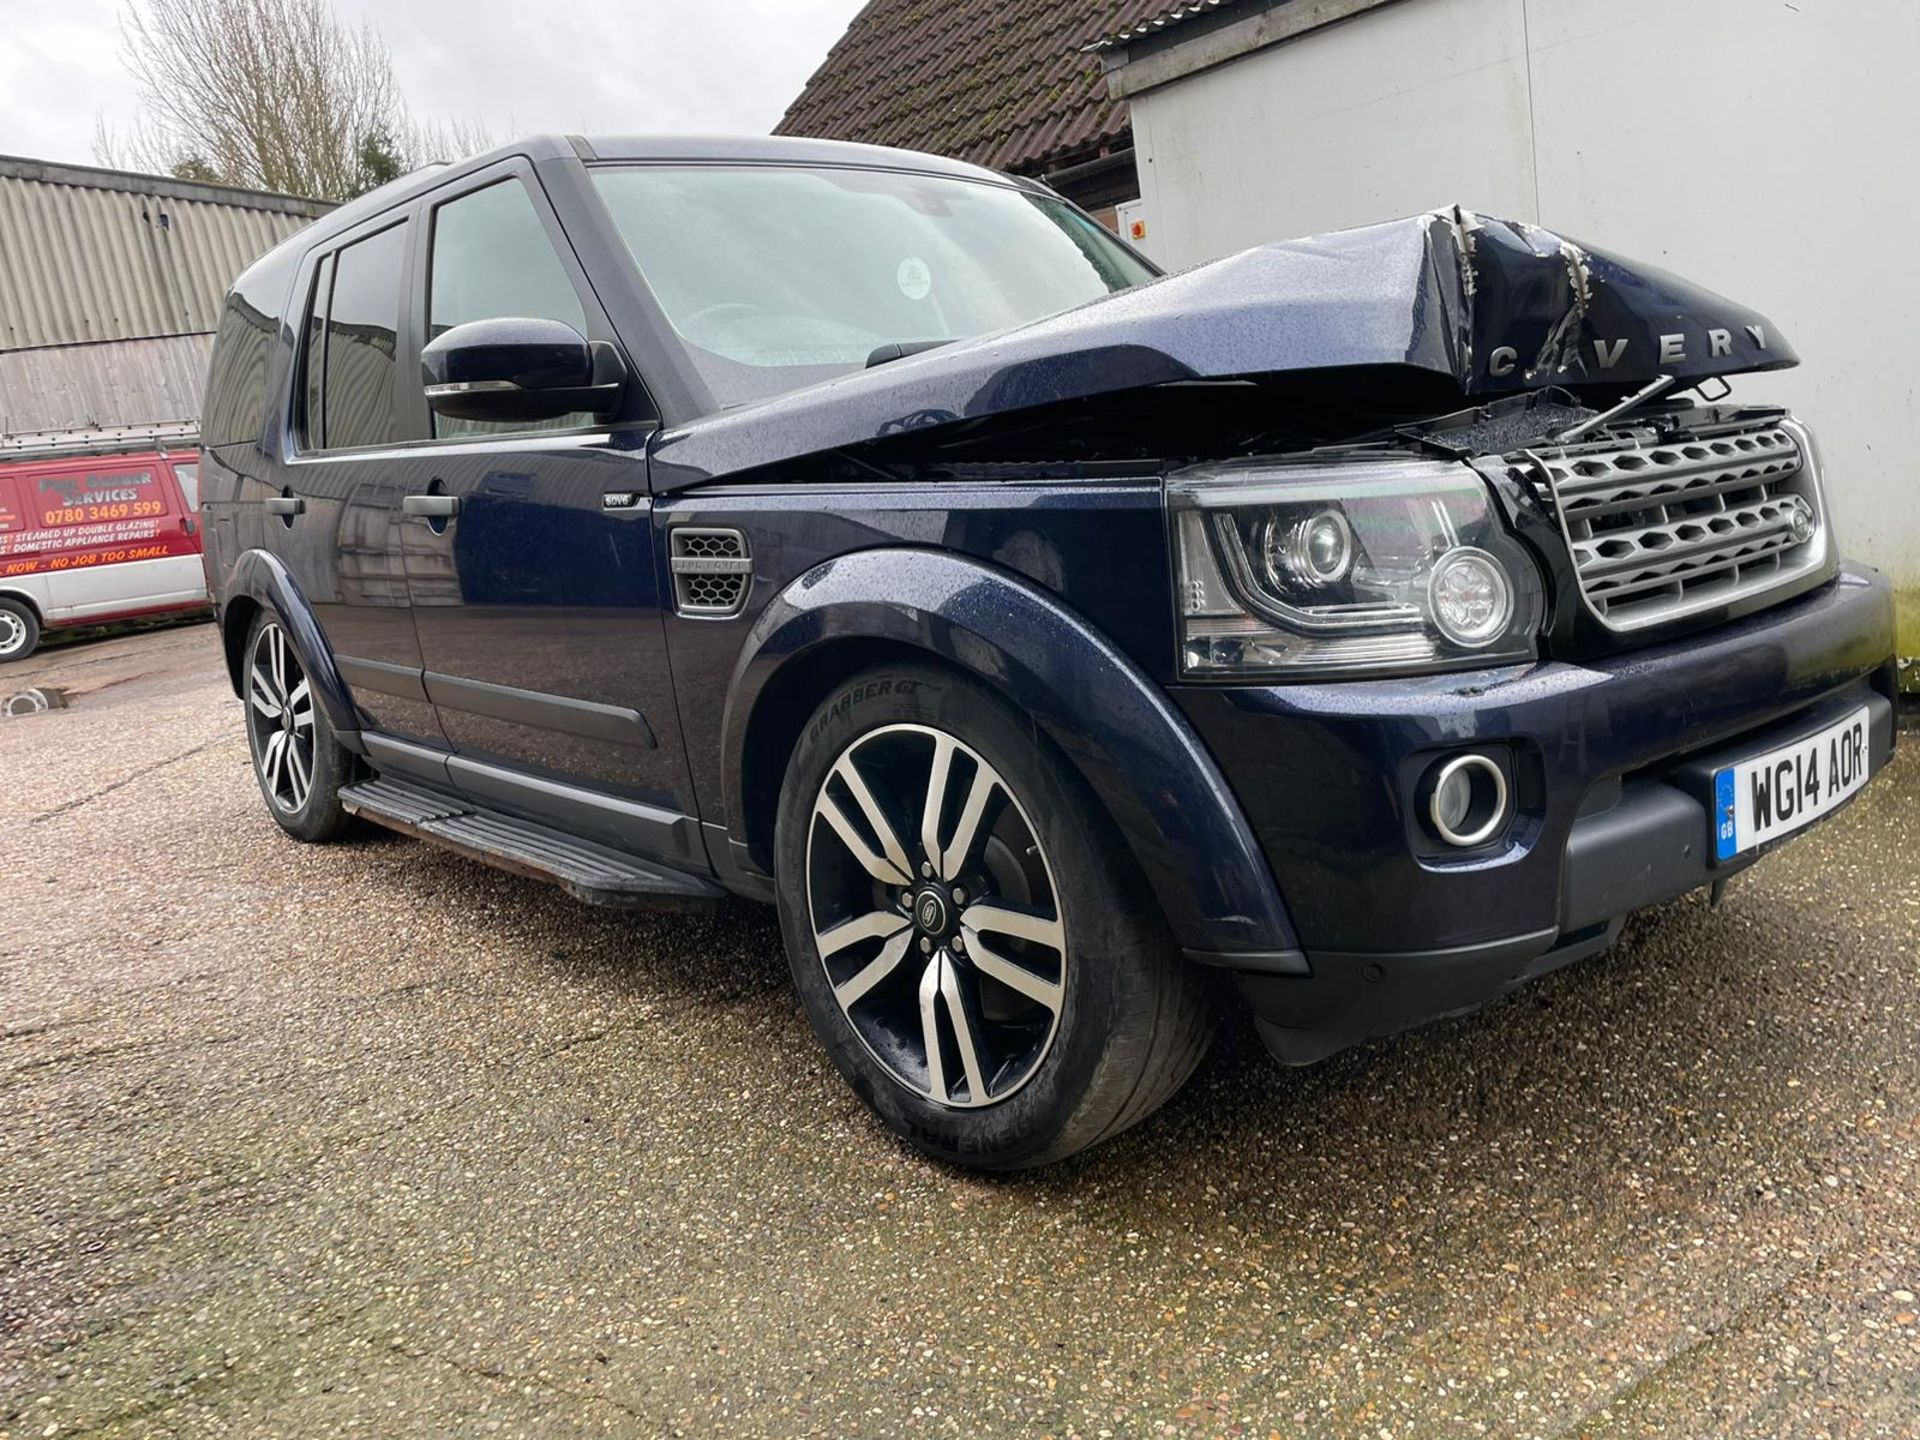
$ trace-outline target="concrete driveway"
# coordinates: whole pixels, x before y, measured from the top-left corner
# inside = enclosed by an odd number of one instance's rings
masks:
[[[210,626],[55,649],[0,672],[0,692],[60,684],[72,707],[0,724],[0,1436],[855,1435],[1909,1435],[1920,1429],[1920,745],[1842,817],[1739,879],[1718,914],[1697,897],[1638,918],[1620,947],[1481,1015],[1288,1073],[1235,1024],[1182,1098],[1121,1140],[1050,1173],[995,1183],[933,1168],[874,1126],[817,1052],[792,997],[771,916],[746,907],[711,922],[596,913],[551,890],[379,832],[327,849],[284,841],[259,802]]]

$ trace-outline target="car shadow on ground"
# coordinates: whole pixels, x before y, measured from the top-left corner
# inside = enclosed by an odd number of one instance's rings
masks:
[[[1129,1229],[1161,1219],[1170,1227],[1210,1203],[1219,1227],[1287,1225],[1299,1265],[1310,1263],[1314,1245],[1338,1236],[1358,1282],[1367,1274],[1367,1246],[1412,1246],[1435,1264],[1474,1268],[1498,1248],[1500,1266],[1570,1274],[1581,1239],[1617,1228],[1647,1236],[1696,1235],[1781,1185],[1817,1183],[1822,1166],[1808,1156],[1833,1142],[1793,1106],[1795,1078],[1815,1068],[1818,1037],[1790,1020],[1755,1018],[1755,990],[1780,1000],[1780,981],[1706,943],[1719,920],[1697,896],[1635,916],[1614,949],[1514,992],[1482,1011],[1359,1047],[1303,1070],[1272,1062],[1247,1019],[1232,1020],[1195,1080],[1159,1114],[1099,1150],[1016,1181],[1031,1197],[1067,1204],[1089,1188],[1127,1194],[1130,1177],[1149,1173],[1159,1182],[1112,1212]]]
[[[1353,1226],[1360,1195],[1394,1193],[1416,1209],[1443,1209],[1463,1188],[1491,1190],[1515,1220],[1596,1204],[1628,1174],[1689,1175],[1665,1201],[1679,1217],[1740,1178],[1734,1157],[1716,1170],[1701,1116],[1742,1137],[1774,1123],[1781,1077],[1800,1067],[1811,1039],[1791,1022],[1756,1026],[1751,997],[1791,984],[1724,944],[1726,920],[1696,895],[1634,917],[1613,950],[1541,979],[1482,1011],[1360,1047],[1303,1070],[1270,1059],[1247,1018],[1228,1003],[1217,1044],[1189,1085],[1160,1113],[1093,1151],[1047,1170],[999,1178],[933,1168],[959,1189],[978,1187],[1007,1199],[1082,1201],[1113,1186],[1130,1190],[1124,1223],[1134,1227],[1154,1201],[1130,1182],[1148,1173],[1167,1208],[1189,1209],[1197,1195],[1218,1196],[1224,1213],[1251,1197],[1315,1226]],[[735,1064],[740,1085],[763,1083],[767,1043],[800,1057],[820,1054],[793,993],[773,908],[730,902],[714,917],[592,911],[542,883],[487,871],[469,861],[380,832],[355,841],[424,867],[437,904],[469,883],[487,887],[515,948],[560,982],[601,996],[731,1012],[741,1049],[704,1058],[720,1083]],[[824,1056],[787,1083],[820,1090],[818,1101],[792,1095],[791,1112],[837,1114],[849,1099]],[[872,1121],[874,1144],[894,1145]]]

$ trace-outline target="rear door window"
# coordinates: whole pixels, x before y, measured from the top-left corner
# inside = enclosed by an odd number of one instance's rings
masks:
[[[403,223],[343,248],[337,253],[325,323],[319,447],[328,450],[395,444],[404,437],[394,401],[398,319],[406,252],[406,227]]]

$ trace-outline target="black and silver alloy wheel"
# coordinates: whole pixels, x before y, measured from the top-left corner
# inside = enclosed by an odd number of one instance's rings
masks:
[[[1013,1170],[1055,1161],[1122,1131],[1165,1103],[1200,1060],[1212,1032],[1209,988],[1180,955],[1132,856],[1083,779],[1033,720],[975,678],[932,664],[903,663],[854,674],[821,698],[786,762],[773,833],[776,895],[794,983],[820,1043],[854,1091],[891,1130],[933,1157],[982,1169]]]
[[[897,1082],[942,1106],[968,1108],[1002,1103],[1028,1082],[1045,1060],[1058,1029],[1070,957],[1054,877],[1038,834],[1005,781],[977,751],[955,737],[925,725],[897,723],[863,734],[842,752],[816,795],[807,852],[808,907],[816,947],[838,1005],[869,1052]]]
[[[315,750],[315,710],[309,682],[279,623],[270,621],[258,627],[250,652],[246,682],[249,738],[263,793],[276,808],[288,814],[298,814],[306,805],[312,788]]]
[[[335,838],[350,821],[339,799],[339,787],[351,777],[353,759],[337,740],[318,701],[299,653],[277,616],[263,610],[256,616],[245,646],[241,682],[249,748],[256,779],[272,816],[285,832],[301,841],[320,842]]]

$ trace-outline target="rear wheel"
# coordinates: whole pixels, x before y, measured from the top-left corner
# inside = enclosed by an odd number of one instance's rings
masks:
[[[40,632],[38,619],[30,608],[16,601],[0,599],[0,663],[24,659],[36,650]]]
[[[248,642],[244,677],[246,722],[251,756],[260,790],[274,819],[288,834],[307,842],[333,839],[349,821],[337,794],[349,772],[350,756],[335,740],[322,707],[318,705],[297,652],[277,618],[265,610],[255,620]]]
[[[1202,986],[1175,950],[1127,854],[1062,758],[996,695],[966,678],[931,668],[899,667],[859,676],[815,713],[789,767],[775,833],[782,921],[795,979],[816,1031],[847,1079],[884,1121],[921,1148],[946,1161],[1012,1170],[1063,1158],[1144,1118],[1174,1093],[1203,1055],[1212,1025]]]

